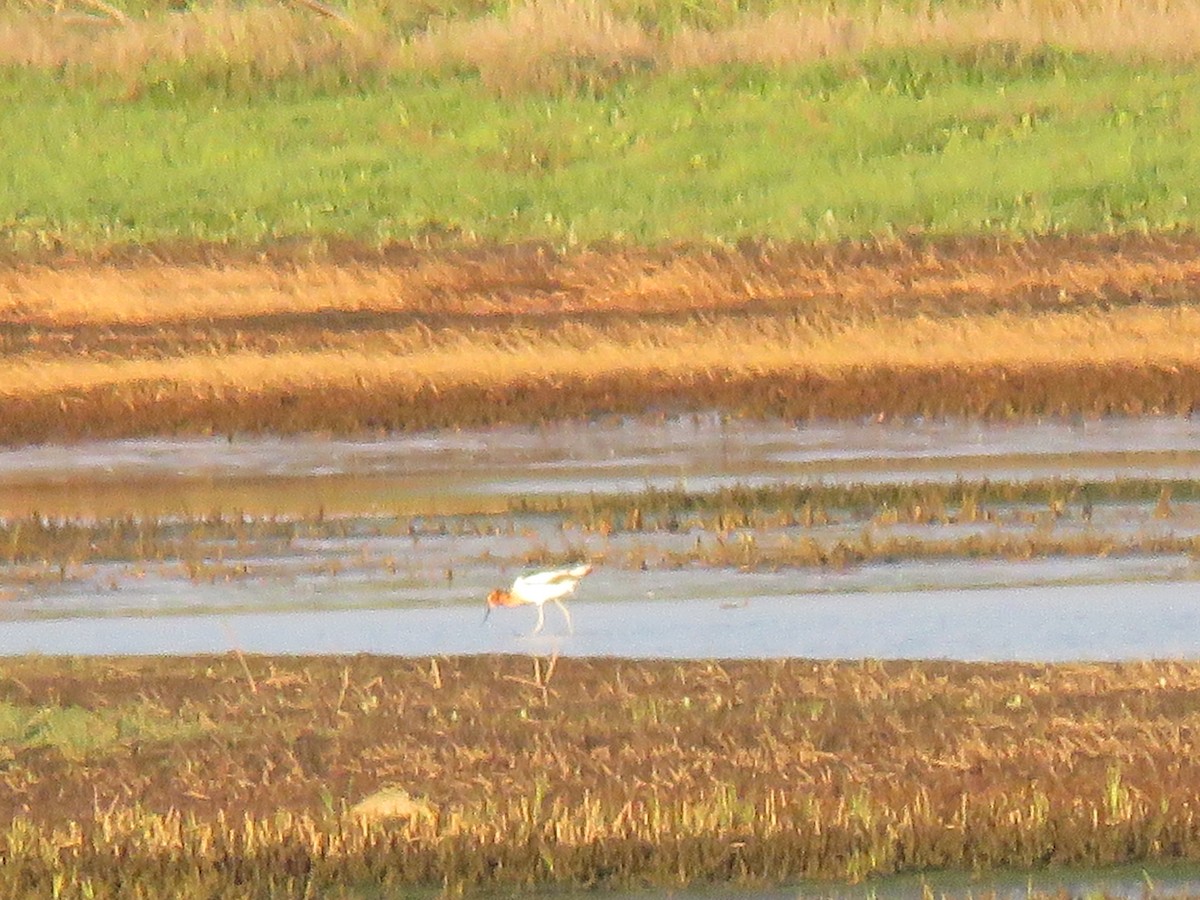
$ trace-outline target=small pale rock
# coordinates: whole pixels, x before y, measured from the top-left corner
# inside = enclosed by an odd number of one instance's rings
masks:
[[[433,819],[435,812],[434,807],[424,799],[413,799],[405,789],[393,787],[385,787],[355,804],[349,811],[352,816],[370,820],[404,820],[413,821],[423,819]]]

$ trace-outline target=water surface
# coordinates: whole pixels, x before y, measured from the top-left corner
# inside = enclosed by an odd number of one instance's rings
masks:
[[[607,535],[570,528],[553,516],[514,513],[519,497],[623,492],[651,486],[702,490],[735,484],[1043,478],[1200,477],[1200,423],[1188,418],[1055,422],[1011,425],[943,423],[785,425],[698,416],[390,436],[361,440],[315,438],[154,439],[0,450],[0,515],[77,518],[224,515],[335,519],[339,525],[285,542],[227,542],[193,548],[202,566],[175,559],[10,566],[0,572],[0,653],[370,652],[396,654],[528,652],[677,658],[790,656],[1054,660],[1200,656],[1200,565],[1188,554],[1068,559],[896,561],[837,568],[793,568],[774,572],[670,564],[671,554],[716,538],[701,530]],[[1167,521],[1136,502],[1052,520],[1025,515],[978,525],[882,526],[854,521],[728,535],[728,540],[789,541],[815,535],[850,538],[871,527],[873,535],[1026,532],[1200,535],[1200,509],[1178,503]],[[483,596],[521,571],[523,559],[583,555],[600,563],[572,602],[577,632],[569,634],[552,606],[545,633],[532,638],[533,610],[500,610],[482,625]]]

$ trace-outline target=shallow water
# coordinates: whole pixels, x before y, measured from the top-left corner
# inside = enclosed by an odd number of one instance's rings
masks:
[[[851,900],[909,900],[986,898],[990,900],[1027,900],[1031,897],[1104,898],[1135,898],[1139,900],[1200,897],[1200,869],[1190,865],[1125,866],[1096,869],[1054,868],[1032,872],[990,872],[977,875],[943,872],[869,879],[854,885],[820,882],[811,882],[764,890],[716,888],[631,892],[612,895],[620,900],[716,900],[721,897],[742,900]],[[592,894],[558,893],[545,895],[565,900],[579,900]]]
[[[736,593],[712,584],[706,597],[587,599],[572,604],[575,633],[569,634],[557,609],[548,608],[546,629],[532,636],[535,612],[498,610],[484,623],[482,606],[378,607],[300,610],[178,612],[167,600],[159,610],[128,616],[10,619],[0,629],[0,654],[51,653],[103,654],[218,653],[234,650],[267,654],[370,653],[399,655],[500,653],[653,658],[948,658],[968,660],[1120,660],[1150,658],[1195,658],[1200,656],[1200,586],[1191,581],[1144,582],[868,593],[794,594],[781,579],[776,593]],[[637,590],[635,574],[617,572],[613,578]]]
[[[566,528],[553,517],[510,513],[512,498],[684,486],[695,491],[733,484],[1043,478],[1200,477],[1200,422],[1178,418],[1010,425],[925,423],[788,426],[697,416],[398,436],[360,441],[319,439],[151,440],[10,449],[0,452],[0,516],[100,517],[226,514],[339,517],[339,528],[277,544],[212,544],[203,549],[215,563],[198,572],[175,560],[8,567],[0,573],[0,653],[371,652],[401,654],[510,652],[686,658],[804,656],[1054,660],[1200,656],[1200,564],[1187,555],[1032,560],[916,561],[769,572],[668,564],[669,554],[712,539],[712,533],[684,530],[607,536]],[[532,638],[533,610],[500,610],[481,624],[485,591],[511,580],[525,556],[573,553],[603,560],[572,602],[576,631],[569,636],[557,608],[548,608],[546,632]],[[1200,507],[1178,503],[1167,523],[1133,504],[1097,508],[1095,518],[942,526],[936,534],[1013,532],[1200,535]],[[852,537],[866,526],[849,520],[818,529],[792,528],[730,537],[785,542],[810,533]],[[929,526],[898,525],[872,534],[935,534]],[[404,523],[421,516],[417,532]]]
[[[509,428],[400,435],[363,440],[317,438],[153,439],[0,450],[0,517],[36,512],[51,515],[198,512],[230,508],[258,514],[363,513],[470,513],[503,510],[509,496],[636,491],[650,486],[701,491],[734,484],[752,485],[788,482],[904,482],[986,476],[994,480],[1042,477],[1106,478],[1148,476],[1167,478],[1200,478],[1200,421],[1189,417],[1024,424],[922,423],[883,424],[839,423],[801,426],[724,419],[710,415],[661,420],[622,419],[527,428]]]

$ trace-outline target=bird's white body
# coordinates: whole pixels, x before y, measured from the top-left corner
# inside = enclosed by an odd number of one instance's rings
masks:
[[[488,612],[495,606],[511,607],[532,604],[538,607],[538,619],[533,633],[537,634],[544,627],[544,604],[552,601],[560,608],[567,622],[569,630],[573,633],[573,625],[569,612],[562,600],[576,589],[580,580],[593,570],[589,563],[576,566],[538,572],[516,578],[508,590],[493,590],[487,598]]]

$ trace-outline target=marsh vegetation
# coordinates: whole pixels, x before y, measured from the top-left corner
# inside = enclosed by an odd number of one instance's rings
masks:
[[[546,885],[769,884],[804,878],[851,879],[952,867],[970,870],[1195,858],[1197,669],[1185,663],[1044,666],[937,663],[737,662],[680,664],[507,657],[396,659],[227,658],[10,661],[0,678],[0,731],[4,738],[4,890],[11,896],[117,896],[132,883],[149,894],[224,890],[233,882],[250,897],[332,890],[523,888]],[[364,822],[350,812],[355,803],[389,785],[405,790],[425,812],[401,819]]]

